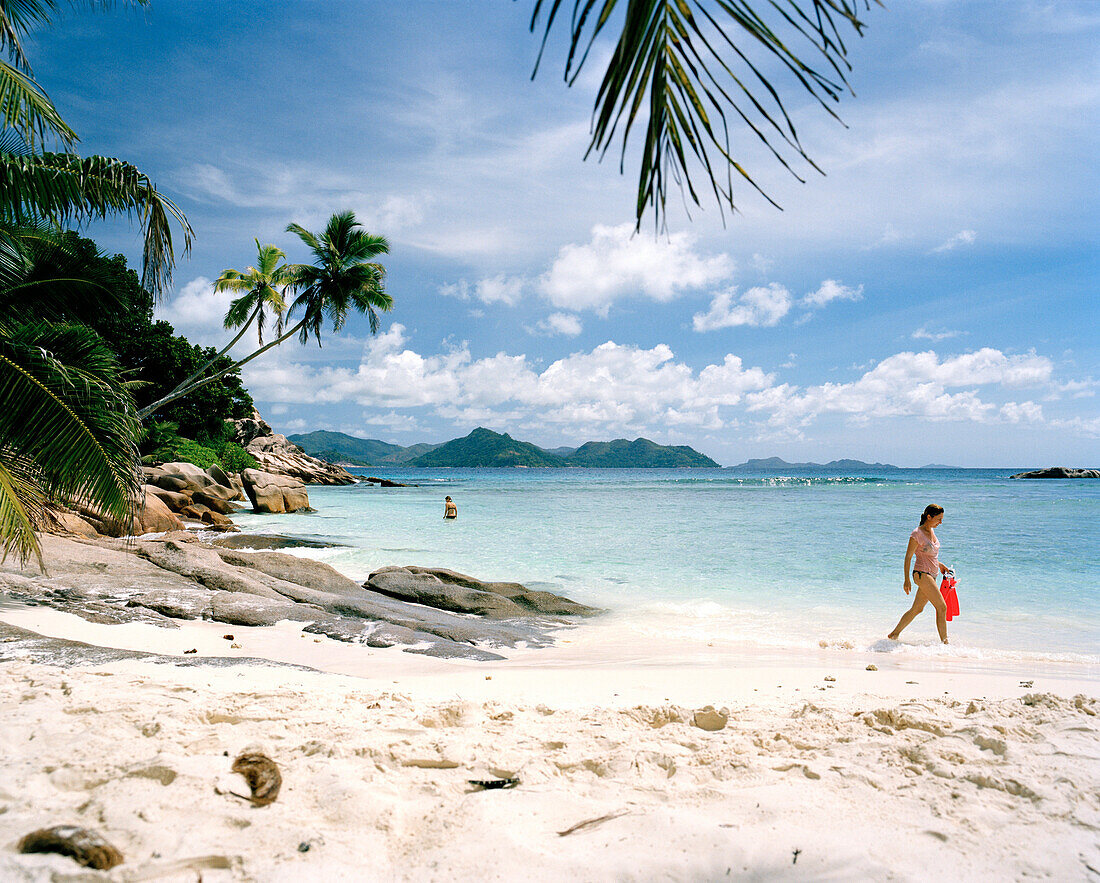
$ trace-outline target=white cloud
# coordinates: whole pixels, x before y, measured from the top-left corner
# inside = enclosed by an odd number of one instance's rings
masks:
[[[205,345],[224,346],[235,332],[225,330],[223,324],[224,317],[232,300],[239,296],[231,292],[214,292],[212,280],[199,276],[182,286],[174,297],[157,305],[154,317],[167,321],[173,325],[177,333],[185,335],[194,343]],[[246,342],[257,340],[254,332],[246,336]]]
[[[559,312],[551,314],[544,319],[539,321],[533,329],[529,329],[533,333],[551,335],[559,334],[572,337],[577,336],[582,332],[583,328],[580,318],[573,314]]]
[[[405,432],[414,431],[421,427],[418,421],[413,415],[401,414],[392,410],[385,414],[364,416],[362,423],[371,426],[381,426],[392,430]]]
[[[812,308],[819,308],[838,300],[857,301],[862,298],[863,288],[862,284],[855,288],[846,286],[835,280],[825,279],[816,291],[809,293],[800,301],[802,305]]]
[[[1000,409],[1000,416],[1006,423],[1041,423],[1043,419],[1042,408],[1037,404],[1030,401],[1020,403],[1014,402],[1006,402]]]
[[[932,250],[933,253],[938,253],[953,250],[961,246],[974,244],[976,237],[976,232],[973,230],[965,229],[960,231],[950,238]]]
[[[911,337],[918,340],[923,339],[929,340],[935,342],[960,336],[967,334],[967,332],[952,330],[935,331],[929,330],[927,324],[919,328],[912,333]]]
[[[1040,419],[1031,403],[1011,406],[1001,414],[995,404],[982,400],[973,388],[949,393],[952,388],[988,386],[1012,387],[1041,385],[1050,383],[1053,367],[1049,359],[1035,354],[1007,355],[991,347],[940,360],[934,352],[903,352],[885,359],[851,383],[828,383],[803,390],[790,386],[774,387],[748,396],[750,410],[770,412],[772,423],[804,426],[818,416],[829,413],[841,414],[862,422],[872,418],[895,417],[918,417],[935,421],[964,420],[985,423],[1001,420]]]
[[[439,290],[442,295],[469,301],[472,297],[486,304],[500,303],[510,306],[517,304],[522,297],[526,282],[523,277],[510,277],[502,274],[496,276],[482,279],[472,285],[463,279],[456,283],[444,284]]]
[[[725,254],[703,256],[694,252],[695,238],[689,233],[676,233],[664,238],[642,233],[635,235],[633,225],[628,223],[613,227],[598,225],[592,228],[590,241],[585,244],[568,244],[562,247],[552,265],[539,281],[540,290],[553,305],[575,310],[591,309],[605,315],[610,305],[620,298],[638,296],[661,302],[671,301],[687,290],[697,290],[729,277],[734,269],[733,261]]]
[[[709,311],[705,313],[698,313],[693,316],[694,331],[701,332],[737,326],[768,327],[776,325],[790,310],[792,303],[791,293],[781,285],[772,283],[765,287],[753,287],[735,300],[737,288],[733,287],[714,296]]]
[[[400,409],[427,406],[441,416],[466,422],[537,420],[546,425],[585,428],[611,427],[614,431],[651,430],[672,424],[719,428],[724,424],[718,409],[741,403],[746,393],[768,387],[775,378],[759,368],[746,368],[739,357],[728,354],[721,364],[710,364],[698,372],[676,360],[671,349],[663,344],[647,349],[611,342],[557,360],[539,373],[523,355],[502,354],[475,360],[464,345],[438,355],[423,356],[407,348],[403,326],[395,324],[368,344],[359,365],[353,368],[285,362],[279,359],[246,369],[245,382],[258,401],[324,404],[351,402],[400,413]]]

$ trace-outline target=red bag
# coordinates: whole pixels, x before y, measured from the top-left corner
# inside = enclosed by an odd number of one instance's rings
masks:
[[[947,621],[951,621],[954,617],[960,615],[960,609],[956,589],[957,583],[952,571],[948,571],[944,576],[940,585],[940,591],[946,605],[946,617]]]

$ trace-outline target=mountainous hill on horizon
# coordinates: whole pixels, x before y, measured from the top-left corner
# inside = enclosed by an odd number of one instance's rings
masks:
[[[718,463],[687,446],[663,446],[642,437],[634,440],[618,439],[607,442],[589,442],[576,449],[565,446],[549,450],[479,426],[467,436],[441,444],[418,444],[406,447],[373,439],[364,439],[339,432],[323,430],[287,436],[289,440],[303,448],[308,454],[344,464],[362,466],[459,467],[581,467],[586,468],[719,467]]]
[[[565,459],[529,443],[516,440],[506,433],[499,434],[479,426],[466,437],[452,440],[410,461],[407,465],[417,467],[559,467],[569,465]]]
[[[644,438],[638,438],[633,441],[618,439],[608,442],[587,442],[566,458],[570,465],[589,467],[651,468],[706,467],[717,468],[721,464],[687,446],[663,446]]]
[[[879,463],[873,463],[852,459],[844,459],[834,460],[824,464],[811,462],[787,462],[778,457],[751,459],[736,466],[726,467],[732,469],[744,469],[762,471],[821,468],[842,469],[896,469],[901,468],[891,464]]]
[[[301,447],[312,456],[338,463],[361,466],[402,465],[434,449],[440,445],[421,443],[406,447],[373,439],[363,439],[340,432],[318,430],[308,433],[287,436],[288,440]]]

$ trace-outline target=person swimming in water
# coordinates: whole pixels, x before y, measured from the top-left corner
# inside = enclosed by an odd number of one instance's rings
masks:
[[[445,505],[444,520],[452,520],[457,519],[457,507],[449,495],[445,497]]]
[[[936,578],[942,573],[946,573],[950,568],[938,561],[939,542],[933,530],[942,523],[944,516],[944,507],[932,504],[927,506],[922,514],[919,526],[911,532],[904,559],[904,579],[903,588],[907,596],[911,593],[910,562],[915,558],[912,575],[917,587],[917,592],[910,609],[903,614],[896,627],[887,637],[892,640],[898,640],[901,633],[923,609],[929,602],[933,605],[936,615],[936,624],[940,639],[944,644],[948,643],[945,601],[937,587]]]

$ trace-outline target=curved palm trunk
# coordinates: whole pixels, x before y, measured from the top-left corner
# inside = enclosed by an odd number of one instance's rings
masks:
[[[138,411],[138,417],[143,420],[150,414],[179,397],[175,394],[183,390],[190,391],[190,385],[199,378],[219,359],[235,346],[258,316],[264,305],[259,304],[247,322],[243,325],[238,333],[226,346],[191,375],[183,381],[168,395]]]
[[[288,331],[268,344],[261,347],[242,360],[233,363],[224,369],[189,385],[182,384],[165,397],[138,412],[139,418],[143,420],[161,407],[181,398],[220,378],[229,372],[239,369],[249,362],[296,334],[307,322],[305,318]]]

